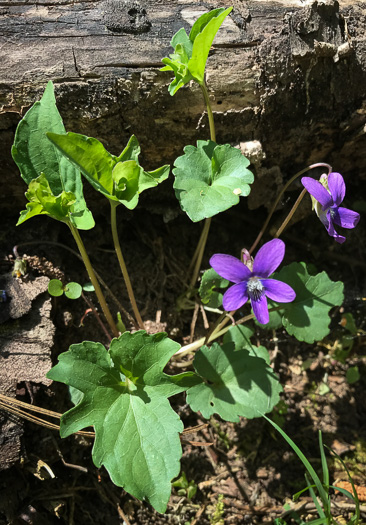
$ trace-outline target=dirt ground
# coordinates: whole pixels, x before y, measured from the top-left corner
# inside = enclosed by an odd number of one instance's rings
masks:
[[[296,503],[291,501],[292,495],[306,486],[303,465],[282,437],[263,419],[242,420],[237,424],[224,422],[217,416],[207,421],[189,409],[182,394],[171,399],[186,428],[206,423],[204,428],[183,438],[182,470],[191,486],[198,488],[196,494],[189,500],[185,487],[173,488],[166,515],[157,514],[148,504],[139,502],[112,484],[106,471],[96,469],[91,460],[92,439],[75,435],[61,441],[58,432],[18,418],[0,409],[0,424],[2,429],[11,421],[13,435],[19,437],[19,457],[11,467],[0,472],[0,524],[91,524],[126,525],[169,524],[248,524],[273,523],[276,518],[283,517],[288,524],[297,523],[297,516],[308,519],[317,517],[311,499],[306,491]],[[256,329],[256,338],[270,351],[272,365],[284,385],[281,401],[271,416],[303,451],[316,470],[320,469],[318,430],[322,430],[324,443],[334,449],[344,460],[356,484],[362,488],[366,486],[366,349],[365,345],[366,315],[365,259],[366,234],[362,221],[355,231],[347,232],[347,242],[341,246],[332,241],[315,217],[311,216],[287,228],[283,236],[286,246],[286,263],[303,260],[328,273],[331,279],[345,282],[345,301],[343,306],[332,311],[331,333],[324,341],[313,345],[300,343],[281,330],[269,333]],[[175,304],[200,232],[200,225],[193,224],[182,214],[167,223],[158,215],[143,207],[131,213],[119,209],[122,246],[142,315],[150,332],[166,330],[170,337],[182,343],[189,343],[193,310],[178,310]],[[19,244],[18,253],[27,255],[29,273],[21,279],[31,283],[40,277],[64,276],[67,281],[87,282],[86,274],[80,261],[59,244],[42,244],[46,240],[74,247],[67,229],[48,218],[37,218],[15,229],[16,216],[7,221],[0,243],[2,252],[1,275],[8,275],[12,268],[14,244]],[[202,267],[207,269],[209,256],[218,251],[238,255],[243,247],[249,248],[266,216],[264,208],[250,214],[243,203],[214,219]],[[52,300],[50,319],[56,328],[50,348],[52,361],[71,344],[87,339],[108,342],[92,314],[84,315],[90,306],[81,299],[72,302],[64,297]],[[94,230],[82,234],[96,269],[127,310],[129,304],[118,271],[107,220],[102,218],[103,203]],[[49,384],[21,377],[14,386],[17,399],[57,412],[63,412],[71,406],[65,385]],[[346,518],[351,515],[353,507],[343,495],[333,493],[334,515]],[[348,481],[342,466],[328,454],[331,482]],[[344,327],[344,314],[350,312],[354,315],[357,332],[352,334]],[[360,189],[355,183],[346,203],[349,208],[359,199]],[[199,312],[193,338],[203,334],[204,320]],[[352,383],[349,370],[357,365],[360,378]],[[366,497],[360,512],[366,523]],[[167,372],[176,373],[185,369],[172,366]],[[277,212],[273,222],[280,221],[282,212]],[[7,443],[0,437],[0,449]],[[39,294],[48,301],[47,291]],[[129,329],[128,317],[121,316]],[[186,441],[200,442],[199,447]],[[216,319],[208,313],[208,321]]]

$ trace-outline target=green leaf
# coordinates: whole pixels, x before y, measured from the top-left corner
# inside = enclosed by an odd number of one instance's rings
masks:
[[[167,65],[160,70],[163,71],[173,71],[175,76],[168,89],[171,96],[172,96],[182,87],[193,79],[192,75],[189,71],[188,66],[189,61],[192,55],[193,44],[183,27],[174,36],[170,44],[174,49],[174,53],[167,58],[162,59],[162,62]]]
[[[250,185],[254,180],[253,174],[247,169],[249,161],[239,150],[229,145],[218,145],[212,141],[204,141],[198,140],[197,147],[188,146],[184,148],[184,155],[177,158],[173,172],[175,176],[174,189],[181,206],[193,222],[211,217],[239,203],[239,198],[250,194]]]
[[[82,291],[82,287],[79,283],[73,282],[69,282],[65,287],[64,291],[66,296],[70,299],[76,299],[80,298]]]
[[[186,389],[198,381],[193,371],[170,377],[162,371],[166,363],[179,348],[179,344],[169,339],[164,332],[149,336],[144,330],[133,333],[126,332],[112,342],[108,353],[100,343],[88,342],[71,346],[69,351],[59,355],[59,363],[46,375],[51,379],[62,382],[79,390],[84,394],[79,404],[64,414],[61,419],[61,436],[65,437],[85,427],[94,426],[96,435],[92,453],[94,463],[98,468],[104,465],[114,483],[139,499],[146,499],[159,512],[165,512],[171,489],[171,479],[178,475],[181,452],[179,434],[184,428],[178,416],[172,409],[167,398]]]
[[[336,306],[340,306],[343,301],[343,283],[331,281],[324,271],[314,276],[310,276],[307,270],[305,263],[293,263],[282,268],[279,272],[274,274],[273,277],[290,285],[296,291],[296,297],[294,301],[283,305],[283,309],[280,310],[283,316],[282,321],[284,327],[289,334],[294,336],[300,341],[311,343],[322,340],[329,332],[330,319],[329,314],[330,309]]]
[[[47,133],[47,137],[59,150],[68,159],[79,169],[91,185],[110,200],[123,204],[129,209],[134,209],[138,203],[139,194],[143,191],[154,186],[168,178],[170,167],[165,165],[152,172],[145,172],[138,162],[138,156],[141,150],[135,136],[131,137],[126,147],[118,158],[106,150],[101,142],[93,138],[70,132],[65,134]]]
[[[223,294],[215,290],[221,288],[227,288],[230,282],[217,274],[213,268],[208,269],[210,270],[206,270],[202,276],[200,285],[199,289],[199,293],[202,303],[210,308],[220,308],[222,305],[222,300]]]
[[[53,195],[46,176],[42,173],[39,177],[31,181],[29,185],[28,190],[25,195],[29,202],[26,206],[26,210],[21,212],[17,225],[21,224],[25,221],[37,215],[47,215],[57,220],[68,223],[71,222],[70,218],[76,198],[74,194],[70,192],[63,192],[57,196]]]
[[[249,351],[249,355],[261,358],[269,365],[270,363],[270,358],[268,350],[263,346],[256,346],[251,343],[250,338],[254,334],[254,330],[247,325],[237,325],[230,328],[223,338],[223,344],[233,342],[236,350],[244,349]]]
[[[249,351],[245,349],[235,351],[233,343],[226,343],[221,347],[216,342],[209,348],[204,346],[197,353],[194,360],[194,367],[198,374],[203,378],[201,383],[189,388],[187,392],[187,400],[193,411],[200,411],[205,418],[209,418],[214,413],[218,413],[223,420],[235,422],[239,421],[239,416],[250,418],[259,417],[261,413],[270,412],[279,400],[279,395],[282,390],[277,377],[262,358],[250,355]]]
[[[203,83],[206,64],[209,52],[210,49],[216,34],[227,15],[234,9],[230,7],[226,9],[222,8],[215,9],[201,16],[194,24],[189,35],[190,39],[193,43],[192,56],[188,65],[189,70],[194,79],[199,83]]]
[[[170,44],[174,49],[174,53],[169,55],[169,58],[165,58],[161,61],[166,65],[161,70],[174,72],[175,77],[169,87],[169,92],[172,96],[183,86],[192,80],[196,80],[201,85],[204,81],[205,68],[208,56],[211,46],[216,34],[225,18],[231,12],[232,6],[226,9],[222,8],[215,9],[202,15],[194,24],[188,36],[183,27],[174,36]]]
[[[361,377],[360,374],[358,366],[349,367],[346,373],[346,377],[348,384],[353,384],[357,382],[360,378]]]
[[[89,292],[94,292],[95,290],[93,284],[90,282],[88,282],[84,284],[82,288],[84,290],[82,291]]]
[[[57,297],[63,295],[64,291],[64,289],[63,285],[61,281],[57,279],[52,279],[48,284],[48,291],[51,296]]]
[[[73,210],[72,223],[79,229],[91,229],[95,224],[91,213],[86,206],[83,194],[81,175],[67,159],[62,156],[46,137],[46,132],[64,133],[65,129],[60,115],[56,106],[53,84],[49,82],[40,101],[36,102],[25,115],[18,125],[12,149],[12,156],[19,168],[23,179],[29,185],[31,181],[39,177],[41,173],[45,174],[53,194],[57,196],[64,191],[73,193],[76,199]]]

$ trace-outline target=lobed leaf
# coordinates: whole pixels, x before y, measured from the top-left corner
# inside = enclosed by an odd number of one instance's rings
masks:
[[[19,168],[22,177],[28,185],[43,172],[55,197],[63,192],[70,192],[74,194],[75,200],[71,221],[75,227],[82,229],[91,229],[95,224],[91,213],[86,206],[83,194],[81,175],[70,162],[59,153],[55,147],[46,137],[46,132],[64,133],[65,129],[56,105],[53,84],[49,82],[40,101],[36,102],[25,115],[18,125],[15,135],[14,143],[11,151],[14,160]]]
[[[202,378],[202,382],[188,389],[187,394],[187,400],[193,411],[200,411],[205,418],[209,418],[214,413],[218,413],[222,419],[235,422],[239,421],[239,416],[250,418],[259,417],[262,413],[266,413],[272,410],[279,400],[279,395],[282,389],[277,377],[262,357],[252,356],[247,349],[235,350],[234,344],[229,342],[221,346],[215,342],[209,349],[206,345],[197,352],[194,361],[194,368]]]
[[[218,145],[212,141],[206,141],[198,140],[197,147],[190,146],[184,147],[184,155],[177,158],[174,165],[173,173],[175,177],[174,187],[176,196],[180,203],[181,207],[194,223],[206,218],[211,217],[239,203],[239,198],[250,194],[250,185],[254,180],[254,176],[247,168],[249,161],[239,150],[229,145]]]
[[[181,451],[179,434],[184,428],[178,416],[172,409],[167,398],[186,389],[198,381],[193,371],[170,377],[162,371],[169,358],[179,349],[179,344],[167,338],[165,332],[149,336],[144,330],[132,334],[126,332],[112,342],[108,353],[100,343],[88,342],[71,346],[69,351],[59,355],[59,363],[46,375],[51,379],[62,382],[79,390],[83,395],[78,405],[64,414],[61,419],[61,436],[65,437],[90,425],[94,426],[96,435],[92,453],[94,463],[98,467],[105,466],[113,482],[137,498],[149,501],[157,511],[164,512],[170,495],[172,478],[178,476]]]
[[[170,167],[165,165],[152,172],[145,172],[138,162],[138,156],[140,152],[140,147],[136,137],[132,136],[119,157],[114,156],[106,150],[101,142],[93,138],[70,132],[66,134],[47,133],[47,137],[59,150],[69,160],[79,169],[91,185],[110,200],[124,205],[129,209],[134,209],[138,203],[139,194],[143,191],[154,186],[168,178]]]

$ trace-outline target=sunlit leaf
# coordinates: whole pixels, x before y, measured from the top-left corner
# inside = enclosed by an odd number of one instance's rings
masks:
[[[74,193],[75,199],[73,214],[70,221],[79,229],[91,229],[95,224],[91,213],[86,206],[84,198],[80,172],[64,157],[60,154],[52,143],[46,138],[46,132],[64,133],[65,129],[56,105],[53,84],[49,82],[40,101],[36,102],[25,115],[18,125],[12,149],[12,156],[19,168],[22,177],[28,185],[43,172],[54,196],[60,195],[63,191]]]
[[[239,203],[239,198],[248,195],[250,191],[250,185],[254,180],[252,172],[248,170],[249,160],[241,154],[240,150],[228,145],[218,145],[212,141],[206,141],[198,140],[197,147],[190,146],[184,147],[184,155],[177,158],[174,165],[173,173],[175,177],[174,187],[176,195],[182,208],[190,218],[194,222],[211,217]]]
[[[92,453],[94,463],[98,467],[105,466],[113,482],[137,498],[148,500],[160,513],[165,511],[171,490],[171,479],[179,475],[181,448],[179,434],[184,428],[178,416],[171,408],[168,397],[183,391],[198,381],[193,371],[171,376],[163,372],[166,363],[179,348],[179,344],[169,339],[165,333],[150,335],[143,331],[132,333],[126,332],[112,341],[108,353],[101,343],[87,342],[71,346],[69,351],[59,355],[59,362],[48,374],[49,378],[69,385],[84,393],[80,403],[61,417],[61,436],[65,437],[87,426],[94,426],[96,435]]]
[[[235,422],[239,421],[239,416],[250,418],[260,417],[260,414],[270,412],[279,400],[279,395],[282,390],[277,377],[262,357],[253,356],[247,349],[235,350],[234,343],[226,343],[221,346],[214,342],[210,348],[205,346],[198,351],[194,360],[194,368],[202,378],[202,382],[188,389],[187,394],[187,401],[193,410],[202,412],[203,417],[208,418],[214,413],[218,413],[223,420]]]

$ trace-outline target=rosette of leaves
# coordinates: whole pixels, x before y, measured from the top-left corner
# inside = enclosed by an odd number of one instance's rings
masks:
[[[168,164],[150,172],[146,172],[140,165],[138,159],[140,148],[137,138],[132,135],[126,147],[118,157],[107,151],[101,142],[96,139],[72,132],[64,134],[47,133],[47,137],[56,147],[74,166],[78,168],[93,187],[117,205],[122,204],[131,210],[137,206],[140,192],[155,186],[168,178],[170,168]]]
[[[227,144],[219,145],[210,140],[205,141],[199,140],[196,147],[189,145],[184,148],[184,154],[175,160],[173,172],[175,178],[174,185],[175,193],[183,209],[194,223],[203,219],[211,217],[239,203],[239,198],[250,195],[250,185],[255,180],[252,172],[247,168],[250,163],[248,159],[242,155],[239,150]]]
[[[50,370],[46,377],[67,384],[83,394],[74,399],[79,403],[61,417],[60,428],[61,437],[65,437],[86,427],[93,426],[95,430],[95,440],[92,452],[93,461],[98,468],[104,465],[114,483],[139,499],[146,500],[159,512],[164,512],[171,493],[171,480],[178,475],[180,468],[179,461],[182,453],[179,434],[183,429],[183,424],[170,405],[168,398],[185,390],[199,381],[195,373],[189,372],[171,376],[163,372],[164,366],[181,345],[168,338],[166,333],[148,335],[144,330],[132,333],[126,332],[112,341],[108,352],[102,344],[88,341],[70,346],[69,350],[59,356],[59,363]]]
[[[79,229],[90,229],[94,227],[94,221],[91,213],[88,209],[84,200],[82,183],[80,171],[76,169],[74,165],[68,161],[46,137],[46,132],[65,133],[65,129],[56,105],[53,83],[49,82],[40,101],[36,102],[25,115],[18,125],[12,149],[12,156],[18,167],[22,177],[29,186],[26,196],[32,205],[27,205],[27,212],[23,212],[18,224],[31,217],[40,214],[46,214],[58,220],[70,221],[72,225]]]
[[[171,45],[174,49],[174,53],[163,59],[162,62],[167,65],[160,70],[162,71],[173,71],[175,76],[169,87],[169,92],[172,96],[183,86],[193,80],[203,85],[206,64],[210,48],[217,32],[228,14],[234,8],[230,7],[226,9],[222,8],[215,9],[200,16],[193,26],[188,37],[184,28],[181,28],[173,37],[171,41]]]

